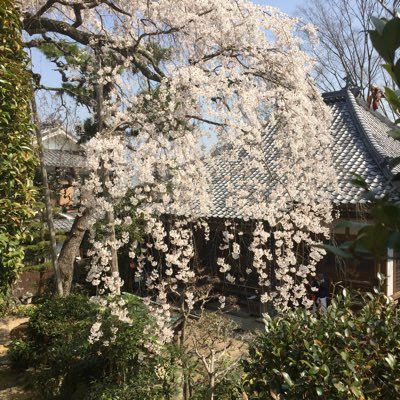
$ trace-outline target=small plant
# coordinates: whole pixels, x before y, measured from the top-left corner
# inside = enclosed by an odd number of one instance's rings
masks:
[[[308,399],[356,400],[363,399],[400,399],[400,364],[398,359],[400,346],[400,316],[399,309],[393,301],[381,293],[352,295],[345,290],[334,298],[326,313],[317,317],[302,309],[298,309],[266,321],[266,332],[258,337],[250,349],[250,356],[243,364],[245,372],[244,383],[249,399]]]
[[[11,342],[11,344],[8,350],[8,356],[11,362],[11,366],[16,370],[24,370],[28,368],[32,363],[36,357],[34,350],[29,342],[22,340],[18,339]]]
[[[230,400],[241,399],[240,377],[242,372],[240,361],[246,350],[246,346],[242,337],[237,334],[238,326],[234,321],[218,312],[209,312],[203,311],[198,320],[190,320],[186,327],[186,342],[179,348],[180,358],[182,365],[182,377],[187,383],[183,385],[187,398],[195,400],[204,400],[222,399]]]
[[[7,316],[12,314],[15,310],[17,306],[17,302],[16,299],[11,296],[8,291],[6,292],[1,292],[0,290],[0,318],[3,318]]]
[[[14,310],[13,311],[13,315],[20,317],[27,317],[29,318],[34,315],[37,307],[35,304],[21,305],[22,304],[15,306]]]

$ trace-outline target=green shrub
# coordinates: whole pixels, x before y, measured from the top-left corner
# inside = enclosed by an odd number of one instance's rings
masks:
[[[176,392],[176,387],[171,380],[172,375],[172,371],[167,369],[169,368],[164,359],[163,366],[167,368],[165,377],[156,376],[154,372],[156,367],[160,366],[160,360],[151,359],[140,365],[132,379],[128,377],[124,383],[116,384],[115,381],[107,380],[99,382],[91,387],[89,392],[81,399],[86,400],[164,400],[176,398],[172,394]]]
[[[26,369],[31,365],[35,358],[35,354],[33,349],[30,343],[23,340],[18,339],[11,342],[11,344],[8,350],[8,356],[11,362],[12,367],[16,370],[22,370]]]
[[[19,304],[20,305],[16,305],[13,311],[13,315],[20,317],[27,317],[29,318],[34,315],[36,308],[37,308],[35,304],[29,304],[25,305]]]
[[[226,376],[216,385],[214,393],[214,399],[229,400],[243,400],[243,391],[241,385],[241,377],[243,372],[239,365],[235,368],[228,372]],[[191,400],[203,400],[208,398],[208,385],[204,382],[200,382],[196,385],[194,385]]]
[[[0,292],[0,318],[3,318],[7,316],[29,317],[32,315],[36,306],[35,304],[30,304],[26,305],[20,304],[20,301],[16,297],[12,296],[10,292],[6,293]]]
[[[335,297],[326,313],[318,317],[308,314],[305,310],[299,309],[267,321],[266,332],[259,336],[251,346],[249,358],[244,364],[244,383],[249,399],[355,399],[400,399],[400,315],[395,303],[382,294],[366,294],[356,297],[344,291],[342,295]]]
[[[36,386],[41,392],[43,399],[69,399],[101,398],[123,399],[130,395],[132,399],[149,399],[163,398],[160,393],[166,393],[171,390],[168,385],[167,377],[163,380],[156,376],[156,366],[167,362],[162,357],[142,358],[145,354],[143,329],[150,322],[146,310],[140,301],[133,296],[125,297],[130,317],[134,321],[131,326],[121,322],[107,310],[103,310],[89,301],[87,297],[80,295],[71,295],[67,297],[46,300],[34,310],[29,322],[27,341],[15,343],[10,353],[15,367],[19,368],[36,367]],[[104,335],[101,342],[108,340],[108,347],[98,343],[90,344],[88,340],[91,328],[99,314],[102,315]],[[114,342],[112,339],[112,327],[119,328]],[[96,397],[86,397],[92,394],[96,393]],[[110,397],[113,392],[115,397]]]
[[[9,292],[4,293],[0,291],[0,318],[3,318],[9,315],[13,314],[17,306],[17,303],[15,298],[11,296]]]

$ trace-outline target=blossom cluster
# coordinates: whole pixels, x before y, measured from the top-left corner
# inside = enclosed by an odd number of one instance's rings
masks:
[[[270,7],[260,7],[246,0],[137,0],[119,0],[117,6],[111,7],[109,2],[100,2],[93,6],[82,0],[66,1],[46,8],[46,15],[69,24],[76,19],[74,4],[81,4],[82,21],[79,30],[90,35],[89,46],[106,55],[112,53],[119,61],[118,67],[90,65],[98,82],[110,85],[108,96],[104,100],[103,111],[106,128],[89,142],[87,160],[90,177],[82,189],[82,206],[90,209],[94,222],[106,218],[109,229],[119,225],[125,228],[132,220],[121,221],[106,217],[129,191],[132,211],[145,222],[146,243],[132,245],[130,254],[135,260],[136,279],[143,279],[149,294],[147,304],[155,315],[161,343],[171,340],[172,334],[167,323],[171,316],[169,302],[173,296],[179,298],[181,310],[186,316],[203,296],[195,285],[197,271],[194,228],[208,237],[207,217],[212,216],[215,202],[212,177],[226,181],[226,206],[230,213],[226,218],[256,221],[250,246],[254,263],[245,267],[257,274],[263,301],[273,301],[276,308],[282,310],[301,304],[308,305],[305,296],[309,276],[315,273],[316,264],[323,255],[323,251],[313,246],[329,234],[328,226],[332,219],[330,193],[336,184],[329,151],[329,113],[309,76],[313,61],[302,51],[298,32],[304,29],[295,18],[291,18]],[[127,230],[120,240],[107,235],[101,240],[93,239],[92,262],[88,278],[98,289],[98,294],[119,293],[122,282],[111,266],[113,252],[130,241]],[[220,251],[228,251],[230,259],[221,254],[217,261],[220,273],[231,283],[237,282],[230,260],[240,260],[241,250],[229,221],[224,232]],[[204,137],[217,137],[218,149],[205,155],[200,145]],[[33,12],[46,4],[47,0],[33,0],[23,5],[25,11]],[[129,319],[121,309],[117,313],[118,301],[109,304],[122,319]],[[93,338],[101,338],[100,325],[93,326]],[[265,149],[267,135],[272,135],[273,148]],[[166,215],[173,215],[172,222],[166,222]],[[164,51],[164,59],[159,57],[160,50]]]

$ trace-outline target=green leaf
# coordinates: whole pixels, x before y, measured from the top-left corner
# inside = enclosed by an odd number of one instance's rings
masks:
[[[321,368],[321,369],[325,371],[326,375],[324,379],[326,380],[330,375],[330,369],[327,364],[323,364]]]
[[[369,189],[367,184],[364,178],[361,176],[357,174],[355,174],[351,180],[352,185],[359,187],[363,189],[367,190]]]
[[[375,217],[377,221],[383,224],[388,227],[394,226],[396,225],[396,221],[400,221],[400,208],[398,205],[389,203],[381,203],[374,207],[371,212],[374,217]],[[373,229],[377,230],[376,234],[380,234],[379,229],[382,228],[378,226],[363,228],[367,230],[369,229]]]
[[[358,236],[354,244],[354,251],[362,253],[367,252],[374,254],[376,256],[382,256],[386,255],[387,249],[387,242],[389,234],[389,230],[381,224],[376,224],[364,228],[360,231]],[[378,219],[379,212],[375,208],[371,213]]]
[[[317,374],[319,371],[319,367],[315,366],[313,366],[309,371],[310,374],[313,375]]]
[[[400,129],[398,128],[394,128],[392,129],[388,132],[389,133],[387,134],[396,140],[400,140]]]
[[[388,55],[386,52],[381,34],[378,31],[374,30],[369,30],[369,35],[373,46],[377,51],[386,61],[390,63],[391,61],[390,56],[388,61],[387,57]]]
[[[390,104],[394,107],[397,112],[400,110],[400,98],[398,94],[395,91],[388,87],[385,87],[385,94],[386,100],[390,102]],[[395,73],[397,72],[395,71],[394,71]]]
[[[353,384],[350,388],[351,392],[356,396],[358,397],[356,398],[364,398],[363,395],[363,394],[360,388],[354,385]]]
[[[356,370],[353,362],[347,361],[346,364],[349,369],[355,374],[357,374],[357,371]]]
[[[396,359],[393,355],[389,353],[387,357],[385,357],[385,360],[388,364],[391,369],[394,369],[396,363]]]
[[[282,372],[282,375],[287,385],[290,387],[294,386],[294,384],[290,377],[286,372]]]
[[[394,18],[390,20],[385,24],[382,34],[382,37],[385,42],[385,46],[388,52],[391,56],[391,60],[394,60],[396,50],[400,47],[400,19]]]
[[[346,391],[346,388],[343,383],[339,381],[340,382],[334,383],[334,387],[340,392],[342,392]]]
[[[331,253],[332,253],[337,256],[344,258],[350,258],[353,256],[339,247],[338,247],[331,245],[323,244],[325,245],[318,245],[314,247],[320,247]]]
[[[385,23],[382,19],[379,23],[377,18],[375,21],[379,27],[379,30],[369,31],[371,41],[373,45],[378,52],[384,59],[387,62],[391,64],[394,62],[395,53],[397,49],[400,45],[400,20],[396,18]]]
[[[389,63],[385,63],[387,64],[383,64],[382,66],[389,74],[395,83],[396,82],[398,86],[400,83],[400,77],[399,72],[400,72],[398,64],[400,63],[396,63],[396,65]],[[396,123],[398,123],[397,120]]]
[[[322,396],[323,394],[323,389],[320,387],[316,387],[316,392],[318,396]]]
[[[362,221],[354,221],[344,220],[339,222],[334,225],[334,229],[347,228],[351,228],[360,229],[366,226],[370,225],[370,223]]]
[[[387,20],[386,19],[382,19],[374,16],[371,16],[371,21],[375,27],[376,31],[381,35],[382,35],[384,29],[387,22]]]
[[[380,391],[380,390],[375,384],[373,381],[369,381],[364,387],[364,391],[366,394],[370,394],[375,393]]]

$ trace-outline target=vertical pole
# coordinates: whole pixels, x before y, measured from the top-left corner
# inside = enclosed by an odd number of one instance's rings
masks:
[[[275,290],[276,290],[277,279],[276,278],[276,270],[275,272],[276,264],[276,263],[275,240],[273,228],[271,230],[270,243],[271,247],[272,259],[269,264],[269,269],[268,273],[270,282],[270,287],[269,289],[270,293]],[[269,301],[267,310],[269,315],[272,316],[276,315],[276,310],[272,302],[273,301]]]
[[[57,247],[53,215],[47,172],[45,167],[44,160],[42,137],[39,119],[37,113],[37,108],[35,98],[32,101],[32,109],[36,135],[37,140],[41,174],[42,178],[42,185],[44,193],[45,203],[46,218],[50,236],[51,249],[50,249],[52,264],[56,282],[56,287],[58,296],[63,296],[63,288],[58,264]]]
[[[387,280],[386,295],[390,296],[394,294],[394,253],[393,249],[388,248],[387,253],[387,267],[386,276]]]

